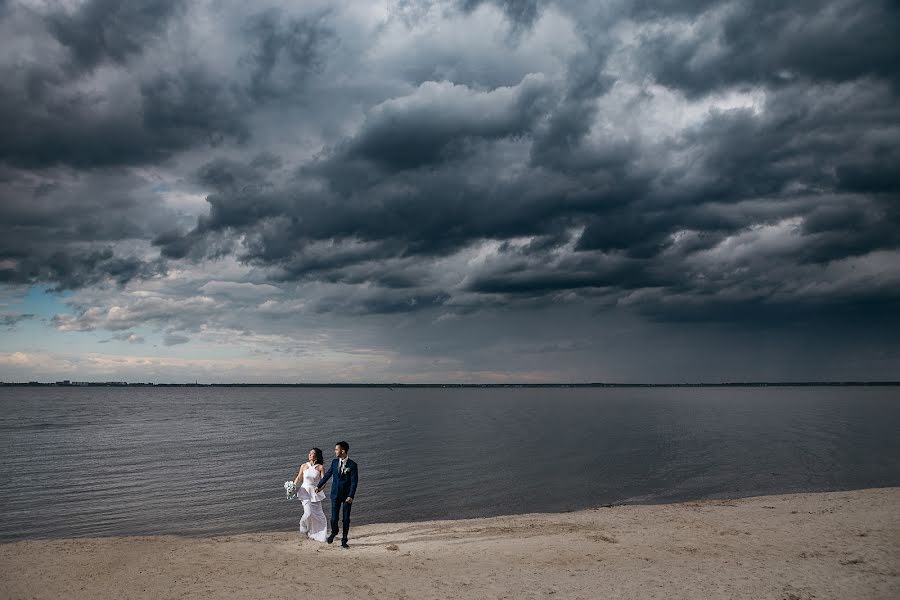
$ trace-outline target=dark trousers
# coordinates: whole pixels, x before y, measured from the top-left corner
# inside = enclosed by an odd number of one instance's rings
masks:
[[[338,525],[339,513],[342,511],[343,530],[342,535],[342,543],[348,542],[348,534],[350,523],[350,513],[352,505],[345,502],[346,497],[342,498],[332,499],[331,510],[331,518],[330,522],[331,528],[331,536],[336,537],[338,530]]]

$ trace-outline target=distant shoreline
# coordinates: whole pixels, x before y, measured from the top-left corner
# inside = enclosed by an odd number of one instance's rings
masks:
[[[499,388],[655,388],[692,387],[872,387],[900,386],[900,381],[852,381],[808,382],[734,382],[712,383],[534,383],[201,383],[152,383],[130,382],[74,382],[70,381],[50,382],[0,382],[0,387],[200,387],[241,387],[310,388]]]

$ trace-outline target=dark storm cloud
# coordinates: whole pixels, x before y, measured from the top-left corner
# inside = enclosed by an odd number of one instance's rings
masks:
[[[824,263],[852,256],[862,256],[874,250],[900,248],[900,212],[895,201],[886,207],[872,204],[859,206],[828,207],[814,212],[804,220],[805,245],[799,253],[799,259],[805,262]]]
[[[123,241],[169,240],[176,229],[175,214],[147,189],[148,182],[127,172],[128,167],[162,165],[177,152],[246,143],[251,134],[246,121],[261,101],[288,99],[302,83],[304,74],[320,64],[319,46],[328,35],[318,17],[278,20],[272,12],[252,13],[237,30],[247,43],[235,53],[242,70],[232,73],[215,71],[205,58],[172,51],[166,42],[179,20],[186,16],[183,2],[154,1],[141,3],[96,0],[71,9],[55,8],[45,14],[21,5],[6,7],[3,16],[5,58],[0,60],[0,187],[2,227],[0,246],[0,281],[18,283],[48,282],[57,289],[72,289],[109,281],[122,284],[134,278],[150,277],[165,270],[165,262],[120,249]],[[232,249],[231,241],[206,238],[204,255],[222,256]],[[164,260],[188,255],[189,243],[167,244]],[[285,91],[274,84],[286,76],[292,81]],[[135,195],[133,186],[144,187],[143,195]]]
[[[896,144],[896,138],[887,138],[871,148],[867,155],[852,158],[837,167],[836,174],[838,181],[838,188],[845,191],[872,194],[900,194],[900,171],[897,167],[900,163],[900,150]]]
[[[777,335],[778,328],[795,325],[812,329],[855,327],[873,325],[879,330],[888,331],[900,325],[900,286],[893,282],[840,285],[838,278],[823,285],[834,285],[830,293],[811,295],[779,293],[784,287],[783,277],[797,276],[797,271],[789,269],[778,269],[769,276],[761,276],[741,282],[712,282],[704,289],[674,288],[635,299],[631,307],[645,317],[659,322],[710,323],[742,329],[768,330]]]
[[[79,288],[109,281],[123,284],[137,277],[145,278],[161,273],[165,267],[156,261],[147,262],[135,257],[117,257],[112,248],[108,246],[81,251],[58,251],[47,254],[36,252],[20,258],[14,258],[15,266],[11,268],[0,268],[0,283],[15,283],[54,282],[53,289],[57,291]]]
[[[142,2],[130,2],[119,0],[91,0],[70,11],[63,8],[46,16],[45,23],[50,34],[69,51],[71,67],[77,70],[89,70],[104,62],[125,63],[129,58],[141,53],[147,43],[155,39],[165,28],[171,18],[179,13],[183,4],[182,0],[146,0]]]
[[[538,17],[542,2],[541,0],[460,0],[460,7],[465,11],[471,12],[480,6],[486,4],[492,4],[500,8],[511,22],[518,27],[524,27],[531,26]]]
[[[489,93],[482,93],[464,86],[431,82],[425,83],[411,96],[386,102],[371,110],[361,132],[350,142],[346,151],[346,159],[360,158],[390,170],[402,170],[443,163],[466,152],[468,143],[474,140],[488,140],[520,136],[531,130],[536,120],[545,112],[549,86],[542,78],[526,77],[515,89],[501,88]]]
[[[615,4],[461,0],[402,23],[382,23],[358,36],[359,14],[350,19],[340,3],[291,13],[296,7],[233,7],[201,18],[229,42],[202,55],[195,46],[178,47],[177,26],[193,14],[188,4],[153,2],[138,6],[94,1],[75,11],[31,17],[11,8],[43,50],[0,64],[0,159],[6,166],[0,277],[17,282],[49,281],[63,289],[151,276],[174,264],[187,268],[233,256],[259,276],[281,283],[322,284],[328,290],[308,303],[314,312],[353,315],[443,310],[460,313],[558,300],[630,307],[656,320],[724,319],[737,313],[787,315],[896,297],[896,281],[876,283],[852,273],[856,267],[879,270],[900,245],[897,82],[899,11],[891,2],[643,2]],[[204,193],[208,210],[188,224],[162,202],[103,185],[135,165],[163,169],[187,189]],[[473,66],[456,55],[455,38],[416,43],[415,28],[430,19],[467,19],[473,38],[497,37],[503,55]],[[574,39],[545,64],[514,53],[571,31]],[[124,249],[125,242],[142,244],[158,254]],[[54,177],[61,164],[82,177]],[[868,295],[849,293],[861,285]]]
[[[610,162],[607,157],[586,156],[579,150],[595,119],[597,110],[595,100],[607,92],[615,82],[615,77],[604,71],[610,48],[609,41],[601,31],[586,37],[587,49],[575,55],[568,65],[566,87],[562,100],[547,116],[546,122],[536,130],[531,155],[534,164],[562,170],[573,170],[597,168],[604,169],[612,162],[618,163],[627,158],[618,148],[614,153],[616,157]]]
[[[659,191],[660,198],[695,203],[712,200],[728,202],[745,198],[789,194],[789,188],[822,192],[838,190],[847,186],[835,180],[835,174],[847,173],[847,165],[858,165],[860,161],[873,169],[872,157],[885,156],[885,149],[897,140],[898,132],[880,129],[895,112],[892,107],[898,96],[884,84],[864,80],[833,87],[795,85],[768,92],[764,109],[758,112],[747,108],[713,112],[701,125],[688,129],[675,147],[691,153],[698,159],[693,167],[673,169],[665,175],[669,189]],[[884,177],[875,166],[877,179]],[[855,182],[857,188],[864,185],[858,178]]]
[[[65,170],[44,171],[39,175],[11,169],[0,183],[0,280],[9,283],[47,282],[55,289],[75,289],[107,281],[123,284],[136,277],[148,277],[162,272],[165,267],[159,259],[145,256],[133,250],[116,249],[116,243],[131,240],[143,240],[173,217],[157,199],[137,190],[148,183],[137,176],[102,173],[75,173]]]
[[[836,0],[826,3],[815,0],[797,2],[688,3],[688,7],[719,8],[719,11],[701,17],[690,33],[669,29],[646,34],[641,44],[641,53],[649,70],[660,83],[697,95],[732,85],[769,85],[777,87],[798,78],[814,81],[838,82],[870,77],[890,79],[896,86],[900,81],[900,42],[896,33],[900,26],[900,6],[891,0],[876,0],[862,3],[851,0]],[[654,11],[643,10],[636,14],[655,17]]]
[[[555,186],[552,179],[530,175],[502,186],[490,180],[488,173],[474,174],[477,162],[490,159],[482,153],[465,161],[389,175],[363,167],[367,179],[347,181],[351,169],[335,169],[333,163],[326,166],[326,189],[305,190],[294,186],[280,187],[264,183],[254,183],[259,173],[248,174],[240,185],[225,184],[209,197],[210,217],[199,220],[198,228],[182,237],[175,236],[158,240],[165,252],[183,251],[192,238],[201,247],[213,232],[240,231],[243,237],[242,259],[254,264],[278,266],[279,277],[335,276],[334,269],[393,258],[432,258],[451,254],[480,239],[500,239],[520,235],[553,235],[559,231],[559,222],[566,222],[567,205],[581,202],[576,192]],[[224,180],[247,169],[247,165],[234,166]]]
[[[885,86],[853,84],[824,96],[821,89],[795,86],[771,92],[763,112],[742,109],[714,113],[698,127],[687,130],[674,147],[694,158],[691,168],[668,169],[657,176],[656,180],[625,203],[592,217],[578,244],[577,249],[624,253],[635,258],[654,258],[675,271],[684,269],[673,260],[683,258],[684,243],[676,256],[664,254],[678,232],[691,231],[690,251],[707,249],[753,224],[770,225],[794,216],[804,220],[802,246],[791,249],[790,261],[823,263],[899,247],[896,196],[888,167],[897,131],[878,131],[879,123],[896,98]],[[870,192],[864,197],[842,192]],[[845,167],[863,164],[867,167]]]
[[[334,33],[327,24],[327,13],[300,18],[285,19],[279,11],[270,8],[254,15],[243,25],[242,32],[248,42],[249,50],[242,60],[242,66],[249,67],[249,92],[255,100],[279,99],[301,89],[307,76],[321,68],[329,47],[335,43]]]
[[[10,53],[0,66],[0,161],[32,169],[63,164],[83,167],[132,164],[157,160],[198,140],[197,125],[212,125],[198,135],[201,139],[212,130],[221,135],[234,132],[234,125],[226,126],[227,102],[204,72],[157,75],[147,82],[136,81],[124,70],[158,40],[173,18],[180,12],[180,2],[157,1],[141,3],[95,0],[68,12],[64,8],[42,15],[22,7],[14,7],[7,16]],[[111,66],[103,75],[110,78],[107,89],[96,81],[98,67]],[[31,56],[21,48],[26,40],[40,52]],[[183,115],[200,111],[207,116],[174,117],[174,112]]]
[[[0,127],[0,160],[25,168],[42,168],[64,165],[82,168],[143,164],[164,159],[176,151],[198,145],[215,146],[227,138],[243,139],[247,133],[240,99],[220,82],[201,70],[186,68],[176,72],[155,75],[123,98],[104,97],[101,93],[87,93],[55,84],[40,92],[41,98],[10,86],[16,84],[7,77],[0,85],[3,97]]]
[[[335,312],[341,314],[358,315],[404,313],[433,308],[442,304],[449,299],[449,295],[441,292],[433,293],[408,293],[396,290],[375,290],[370,292],[364,292],[349,297],[345,295],[324,298],[318,302],[314,308],[316,312],[322,313]]]
[[[402,254],[402,249],[387,242],[338,244],[328,243],[306,243],[301,249],[294,251],[275,274],[275,279],[286,281],[307,278],[312,278],[331,283],[361,284],[370,282],[387,287],[412,287],[423,280],[416,280],[411,272],[394,268],[388,260]],[[258,239],[251,241],[247,256],[259,262],[266,253],[271,253],[271,240]]]
[[[879,130],[879,121],[897,98],[887,90],[850,87],[830,100],[816,99],[817,89],[789,89],[774,95],[761,116],[734,111],[711,118],[688,138],[688,143],[703,148],[704,184],[688,188],[698,197],[728,202],[750,197],[791,197],[791,188],[819,192],[818,198],[796,213],[804,218],[805,245],[798,253],[798,259],[825,262],[851,256],[860,256],[875,250],[897,248],[900,234],[897,206],[897,187],[887,166],[897,154],[891,149],[900,143],[900,132]],[[840,192],[857,192],[865,196],[852,196]],[[844,214],[840,222],[833,216],[837,213]]]
[[[641,20],[654,21],[667,18],[694,17],[719,5],[725,4],[725,0],[636,0],[626,3],[629,16]]]
[[[321,18],[279,19],[271,10],[250,15],[240,30],[244,42],[235,72],[220,72],[190,51],[172,54],[162,37],[183,12],[183,3],[163,1],[140,3],[98,0],[84,4],[76,12],[55,12],[41,16],[19,8],[16,15],[31,31],[16,32],[20,39],[30,39],[44,50],[41,57],[27,55],[18,46],[0,65],[0,161],[27,168],[41,168],[59,165],[87,168],[155,163],[190,148],[216,148],[226,141],[245,142],[250,134],[247,120],[260,103],[290,99],[301,89],[305,74],[315,70],[323,58],[322,47],[331,37]],[[63,46],[63,52],[53,45],[54,40]]]
[[[469,284],[469,290],[480,293],[537,296],[564,291],[578,290],[584,288],[636,288],[674,283],[672,278],[661,277],[648,271],[651,265],[618,257],[580,254],[559,263],[512,262],[497,269],[479,275]]]
[[[481,238],[496,238],[556,230],[554,201],[571,191],[558,187],[553,178],[529,173],[502,186],[491,180],[494,143],[508,141],[518,143],[552,100],[551,91],[543,78],[528,76],[515,87],[483,92],[449,84],[424,84],[412,94],[375,107],[359,133],[285,183],[275,183],[267,169],[248,163],[216,160],[200,169],[197,179],[215,191],[208,197],[210,212],[187,237],[168,235],[157,240],[167,255],[186,255],[193,240],[202,245],[206,233],[232,229],[245,233],[245,260],[264,263],[278,263],[297,275],[356,262],[398,256],[447,254]],[[320,257],[310,242],[333,241]]]
[[[666,244],[668,237],[677,223],[667,214],[650,216],[635,209],[629,212],[621,211],[613,212],[597,217],[590,221],[579,239],[577,250],[600,250],[606,252],[621,251],[636,257],[654,257]]]
[[[541,259],[524,266],[511,263],[475,275],[465,287],[470,292],[516,297],[595,289],[629,290],[664,287],[694,299],[687,305],[674,303],[649,307],[652,295],[639,305],[660,319],[671,305],[673,318],[681,319],[692,305],[702,314],[705,299],[713,298],[714,290],[696,286],[697,272],[682,263],[690,254],[710,249],[753,224],[771,226],[790,218],[810,219],[801,244],[779,259],[823,263],[897,247],[897,224],[890,194],[861,197],[840,196],[842,165],[873,152],[880,156],[885,134],[860,137],[894,98],[886,89],[847,89],[844,96],[819,101],[816,90],[792,87],[773,93],[763,113],[742,109],[718,112],[671,143],[673,150],[693,156],[689,166],[647,172],[634,164],[646,150],[636,146],[584,146],[577,136],[564,150],[580,162],[557,161],[501,183],[490,168],[480,171],[477,164],[491,161],[496,142],[491,126],[481,135],[458,125],[451,129],[469,141],[468,155],[445,153],[446,136],[413,111],[392,113],[391,121],[402,138],[407,114],[425,149],[415,154],[421,165],[385,151],[382,162],[359,151],[358,139],[373,140],[378,127],[363,126],[361,134],[301,175],[319,178],[324,185],[305,190],[292,181],[282,188],[270,181],[266,172],[247,164],[213,163],[201,170],[200,177],[218,191],[208,197],[212,212],[190,235],[204,241],[204,232],[239,231],[244,236],[242,258],[255,265],[277,267],[273,275],[280,280],[303,279],[391,287],[383,265],[397,258],[444,256],[481,240],[537,235],[529,247]],[[861,212],[856,229],[849,219],[834,231],[822,229],[828,207],[840,206],[855,202]],[[566,241],[552,232],[583,225],[571,260],[552,260],[552,253]],[[726,285],[723,274],[734,267],[724,264],[701,273],[703,280]],[[624,261],[614,269],[603,262],[607,254],[621,255]],[[167,239],[168,248],[184,246],[186,237]],[[389,301],[391,309],[428,305]],[[758,297],[743,295],[732,303],[757,303]],[[504,129],[511,141],[520,142],[522,133]],[[873,185],[884,186],[884,176],[877,170]],[[691,233],[673,247],[679,232]],[[552,123],[553,107],[544,113]],[[407,277],[404,286],[415,287]]]

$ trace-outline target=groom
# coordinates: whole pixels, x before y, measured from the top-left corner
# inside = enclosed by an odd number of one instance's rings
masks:
[[[335,445],[335,458],[317,486],[316,491],[321,491],[328,479],[333,476],[331,492],[331,532],[326,541],[331,544],[337,534],[339,511],[343,510],[343,531],[341,543],[341,548],[348,549],[348,535],[351,507],[357,486],[358,478],[357,464],[348,458],[349,444],[343,440]]]

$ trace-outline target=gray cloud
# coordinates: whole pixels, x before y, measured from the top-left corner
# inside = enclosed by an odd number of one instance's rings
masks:
[[[124,341],[130,344],[144,344],[146,340],[143,336],[139,336],[135,334],[125,332],[127,333],[117,334],[112,336],[109,340],[105,340],[100,343],[107,343],[113,340]]]
[[[11,169],[6,179],[0,182],[0,221],[4,222],[0,239],[0,281],[11,283],[46,282],[59,289],[72,289],[109,281],[123,284],[134,278],[148,277],[164,272],[165,266],[158,258],[140,251],[140,247],[157,228],[165,226],[175,215],[156,198],[147,193],[148,181],[132,175],[94,172],[76,173],[65,170],[52,170],[35,173]]]
[[[9,330],[13,329],[21,322],[35,318],[35,315],[30,313],[14,313],[2,312],[0,315],[0,327]]]
[[[301,92],[308,76],[321,70],[331,45],[335,43],[334,33],[328,25],[327,12],[286,19],[277,9],[269,9],[253,15],[242,25],[241,31],[251,49],[241,58],[241,66],[249,69],[249,92],[256,101],[268,99],[282,100]]]
[[[660,83],[681,89],[692,95],[706,93],[717,88],[738,85],[766,85],[776,87],[797,80],[839,82],[871,77],[890,79],[895,86],[900,80],[897,65],[900,58],[900,43],[894,33],[900,25],[900,9],[891,0],[877,0],[863,4],[847,0],[835,0],[830,2],[806,1],[780,5],[762,2],[733,3],[721,2],[686,3],[686,8],[718,9],[705,15],[689,10],[680,16],[693,19],[676,21],[674,26],[646,34],[641,41],[641,52],[650,71]],[[638,13],[651,19],[658,15],[647,9]]]
[[[198,55],[188,39],[179,37],[179,19],[187,19],[183,2],[163,0],[134,4],[108,0],[92,0],[71,13],[62,10],[45,14],[15,6],[4,20],[3,31],[11,41],[7,58],[0,62],[0,161],[28,168],[67,165],[82,168],[158,163],[178,152],[198,148],[217,148],[227,141],[245,143],[250,135],[248,120],[253,110],[266,103],[294,99],[306,73],[314,71],[323,59],[322,48],[332,39],[319,16],[279,20],[277,11],[262,11],[223,26],[244,42],[229,64],[215,64],[221,57]],[[42,52],[32,55],[23,49],[27,42]]]
[[[491,2],[500,8],[511,22],[518,27],[524,27],[531,26],[535,21],[539,15],[541,4],[541,0],[460,0],[460,7],[465,11],[471,12],[481,5],[486,3]]]
[[[183,335],[173,334],[166,334],[163,339],[164,346],[173,346],[188,343],[191,339]]]
[[[827,323],[844,315],[860,328],[876,327],[897,309],[900,286],[895,260],[900,250],[898,84],[900,10],[891,2],[744,3],[720,1],[598,3],[481,1],[401,2],[370,11],[339,2],[232,4],[210,12],[206,5],[156,1],[134,6],[97,0],[70,10],[5,6],[0,31],[0,283],[78,290],[72,313],[53,322],[60,329],[125,331],[149,323],[169,346],[214,331],[265,330],[284,313],[339,324],[445,323],[561,307],[591,315],[628,313],[650,324],[726,324],[745,331],[759,323]],[[597,351],[558,340],[532,347]],[[197,275],[220,268],[221,278]]]
[[[73,254],[60,251],[38,258],[32,256],[18,261],[15,268],[0,270],[0,282],[19,283],[35,281],[52,281],[56,283],[55,289],[59,291],[101,283],[110,280],[121,284],[137,277],[144,277],[157,272],[152,264],[147,264],[136,258],[130,257],[117,257],[109,246]]]
[[[359,134],[350,142],[345,157],[337,156],[338,160],[360,158],[390,170],[399,170],[443,163],[465,152],[467,142],[483,139],[499,139],[523,135],[533,127],[536,120],[545,110],[547,97],[551,90],[542,77],[528,76],[513,88],[498,88],[489,92],[482,92],[447,82],[425,82],[410,96],[390,100],[373,108]]]
[[[105,62],[124,63],[131,57],[141,53],[147,44],[162,33],[171,18],[178,14],[183,3],[179,0],[151,0],[140,3],[121,2],[117,0],[90,0],[71,10],[62,8],[45,16],[44,21],[49,32],[69,53],[71,67],[80,71],[92,69]]]

